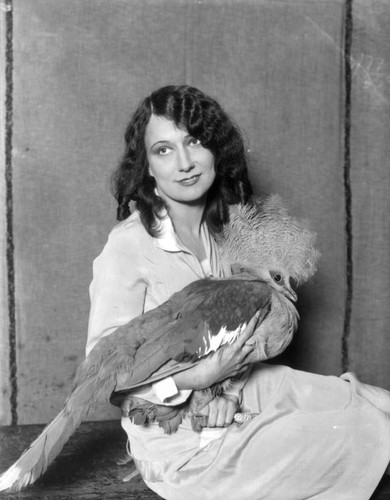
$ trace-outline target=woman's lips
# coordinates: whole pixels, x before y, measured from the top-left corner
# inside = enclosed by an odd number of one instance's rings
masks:
[[[197,174],[190,177],[183,179],[177,182],[180,183],[180,184],[185,186],[189,186],[193,185],[198,182],[198,178],[199,179],[201,174]]]

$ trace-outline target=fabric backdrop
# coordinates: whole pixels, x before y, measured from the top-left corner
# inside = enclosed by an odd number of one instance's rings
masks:
[[[390,6],[387,0],[354,0],[347,34],[352,35],[351,72],[345,70],[346,1],[337,0],[66,0],[20,0],[13,2],[13,30],[1,51],[12,48],[13,88],[8,84],[8,97],[12,94],[12,124],[8,121],[7,137],[12,131],[12,149],[8,143],[8,179],[2,190],[5,214],[13,213],[11,230],[2,219],[2,271],[11,262],[15,266],[1,290],[1,302],[9,313],[2,315],[0,423],[44,423],[56,414],[72,385],[76,367],[84,355],[89,304],[88,287],[92,277],[92,262],[101,250],[115,221],[115,204],[108,187],[109,176],[121,155],[125,123],[139,101],[157,87],[173,83],[189,83],[218,98],[242,129],[246,138],[253,182],[257,194],[280,193],[294,214],[307,218],[316,232],[322,256],[317,275],[299,291],[300,326],[292,345],[279,361],[318,373],[339,375],[346,369],[356,372],[364,382],[390,387],[390,343],[388,330],[390,312],[389,217],[390,33]],[[101,409],[89,418],[112,418],[113,411]],[[2,27],[10,26],[3,8]],[[8,292],[16,302],[8,301]]]

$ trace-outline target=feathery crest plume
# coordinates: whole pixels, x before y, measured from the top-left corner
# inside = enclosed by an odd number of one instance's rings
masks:
[[[230,222],[224,226],[223,239],[220,245],[222,258],[228,262],[240,264],[254,270],[258,267],[271,269],[281,267],[299,284],[306,281],[314,275],[320,253],[315,248],[316,234],[310,231],[304,221],[300,221],[289,215],[279,195],[272,195],[261,201],[257,201],[253,206],[237,204],[230,207]]]

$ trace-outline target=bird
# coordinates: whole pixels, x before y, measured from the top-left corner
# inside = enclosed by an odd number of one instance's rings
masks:
[[[231,205],[229,209],[229,221],[222,230],[217,242],[222,261],[232,269],[232,276],[227,278],[207,278],[194,281],[156,308],[137,317],[99,340],[77,370],[73,389],[61,410],[16,462],[0,476],[0,490],[20,491],[24,487],[35,482],[46,470],[90,410],[98,404],[104,404],[143,384],[152,382],[187,368],[239,338],[251,318],[257,313],[256,329],[253,337],[258,360],[268,359],[281,353],[291,341],[297,326],[299,316],[294,304],[297,299],[291,280],[297,285],[309,279],[315,273],[319,254],[315,246],[316,234],[309,230],[305,221],[300,221],[289,215],[279,195],[273,195],[263,200],[255,200],[249,205]],[[158,405],[144,402],[143,412],[135,411],[134,423],[144,423],[146,418],[158,417]],[[179,408],[173,416],[174,426],[179,424],[188,408]],[[199,397],[197,403],[203,403],[205,392],[193,391]],[[172,419],[163,415],[158,423],[163,426]],[[173,432],[168,423],[168,432]]]
[[[204,301],[201,305],[204,309],[198,318],[205,318],[208,311],[221,314],[221,318],[213,316],[208,320],[208,324],[216,323],[218,329],[220,324],[227,320],[233,309],[234,317],[244,330],[247,323],[239,320],[240,312],[247,321],[255,309],[253,297],[264,300],[258,303],[262,315],[259,319],[255,334],[251,340],[255,343],[257,361],[273,358],[282,352],[290,343],[297,326],[299,315],[293,303],[297,301],[297,293],[293,290],[291,282],[298,286],[309,279],[315,272],[320,253],[315,247],[316,234],[308,229],[308,222],[298,220],[290,216],[280,196],[274,195],[262,200],[257,200],[257,204],[238,204],[230,207],[229,224],[224,226],[222,234],[218,239],[219,252],[226,266],[230,266],[234,277],[234,281],[224,280],[219,291],[220,296],[218,301],[217,294],[208,289],[211,284],[196,282],[196,295],[200,298],[200,289],[214,301],[212,308]],[[122,415],[130,417],[134,423],[143,424],[158,421],[167,433],[175,432],[186,414],[191,414],[193,428],[198,431],[207,424],[207,418],[197,414],[210,400],[228,390],[231,381],[227,380],[208,389],[193,391],[187,402],[175,408],[157,405],[135,397],[126,398],[126,389],[134,388],[134,375],[130,372],[126,372],[111,399],[112,403],[122,407]],[[173,371],[168,371],[166,365],[154,374],[154,380],[169,375],[178,370],[176,354]],[[235,415],[235,421],[246,421],[251,416],[240,413]],[[228,331],[233,332],[235,325],[229,324]],[[261,279],[256,284],[252,279]],[[194,307],[191,297],[188,302]],[[264,282],[271,286],[264,287]]]

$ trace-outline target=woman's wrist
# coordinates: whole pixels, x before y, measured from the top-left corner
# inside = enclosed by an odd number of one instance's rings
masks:
[[[239,408],[241,403],[240,399],[241,399],[239,394],[235,394],[223,392],[221,395],[221,397],[225,398],[225,399],[234,403],[235,403],[237,408]]]

